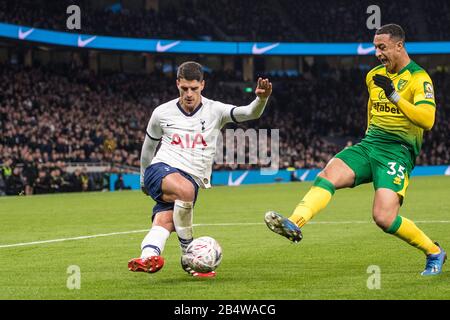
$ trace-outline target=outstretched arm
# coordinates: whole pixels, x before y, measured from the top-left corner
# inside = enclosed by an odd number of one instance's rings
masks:
[[[246,106],[242,106],[236,107],[231,110],[231,117],[234,122],[239,122],[257,119],[261,116],[265,108],[268,99],[272,92],[272,83],[267,79],[258,78],[257,85],[256,90],[255,88],[256,99]]]

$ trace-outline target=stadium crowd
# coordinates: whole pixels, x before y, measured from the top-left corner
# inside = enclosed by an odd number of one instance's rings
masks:
[[[306,41],[310,42],[327,41],[369,41],[372,34],[367,30],[366,23],[373,11],[367,12],[367,8],[375,3],[371,0],[354,1],[350,0],[339,0],[331,2],[327,0],[304,1],[274,0],[260,1],[257,6],[253,2],[240,0],[193,0],[159,1],[158,9],[140,10],[121,6],[117,8],[106,6],[101,8],[95,7],[93,1],[81,0],[62,0],[58,1],[28,0],[16,1],[0,0],[0,21],[30,26],[72,32],[66,28],[66,8],[74,3],[81,7],[81,29],[73,32],[130,37],[154,37],[166,39],[181,39],[269,41]],[[408,41],[450,40],[450,3],[446,0],[434,0],[429,2],[409,0],[390,1],[386,0],[379,0],[375,2],[381,10],[381,23],[397,23],[403,26],[406,32]]]
[[[1,167],[0,182],[0,194],[36,193],[87,190],[108,188],[107,175],[92,176],[83,168],[69,172],[66,167],[71,163],[105,163],[112,168],[107,170],[119,172],[118,166],[140,167],[139,156],[147,122],[154,107],[177,96],[175,79],[156,73],[150,75],[112,74],[96,75],[87,70],[67,67],[35,67],[29,69],[20,65],[5,64],[0,66],[0,160]],[[285,77],[271,78],[275,89],[262,119],[238,125],[230,124],[230,128],[280,129],[280,168],[294,167],[301,168],[323,167],[330,158],[347,144],[353,143],[362,137],[366,128],[366,103],[367,95],[364,82],[365,70],[353,69],[334,69],[324,65],[307,71],[299,77]],[[417,164],[433,165],[450,163],[450,91],[443,89],[450,87],[450,73],[443,71],[436,71],[431,75],[436,87],[437,117],[435,126],[431,132],[426,133],[423,150],[418,159]],[[220,73],[206,74],[206,87],[203,96],[237,105],[248,104],[255,96],[223,80],[224,75]],[[240,165],[216,164],[214,169],[254,168],[259,165]],[[226,78],[231,79],[232,75],[228,74]]]

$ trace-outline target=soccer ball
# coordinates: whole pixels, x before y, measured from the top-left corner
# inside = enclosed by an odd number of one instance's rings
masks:
[[[192,269],[197,272],[205,273],[210,272],[214,270],[218,267],[221,262],[222,258],[222,251],[221,247],[218,242],[214,239],[208,236],[204,236],[195,239],[190,243],[182,260]]]

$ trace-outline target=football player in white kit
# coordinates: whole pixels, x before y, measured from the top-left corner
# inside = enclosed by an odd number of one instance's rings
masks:
[[[215,155],[217,138],[221,128],[228,122],[240,122],[259,118],[262,114],[272,90],[272,85],[268,79],[258,79],[255,93],[257,98],[246,106],[235,106],[208,99],[201,95],[204,85],[202,65],[189,60],[178,67],[176,84],[181,96],[157,107],[153,112],[149,121],[141,153],[141,186],[144,193],[151,196],[156,203],[153,209],[152,227],[141,243],[142,256],[130,260],[127,265],[130,271],[154,273],[160,270],[164,264],[162,254],[166,242],[171,232],[176,231],[182,251],[182,255],[193,238],[193,210],[199,187],[210,188],[212,167]],[[189,268],[182,260],[181,264],[184,270],[194,277],[214,277],[216,272],[199,273]],[[155,150],[160,142],[160,147],[155,156]]]

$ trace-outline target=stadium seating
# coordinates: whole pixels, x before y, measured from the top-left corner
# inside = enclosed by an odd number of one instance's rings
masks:
[[[73,162],[92,163],[102,162],[114,166],[123,165],[138,168],[140,150],[149,117],[154,107],[177,96],[174,79],[157,75],[137,75],[123,74],[95,75],[86,70],[37,67],[30,69],[22,66],[2,65],[0,77],[0,163],[4,164],[2,168],[2,180],[8,194],[13,194],[31,181],[36,183],[35,192],[83,191],[80,174],[65,172],[66,165]],[[323,167],[330,158],[345,145],[353,143],[363,136],[366,126],[366,92],[364,88],[364,72],[357,69],[343,70],[322,67],[311,71],[308,76],[271,78],[274,84],[274,94],[264,115],[260,120],[238,125],[243,128],[279,128],[281,141],[280,152],[280,164],[282,168],[293,167],[304,168]],[[450,162],[450,125],[448,121],[450,110],[450,92],[441,89],[450,87],[450,75],[445,72],[435,72],[431,74],[435,82],[438,106],[436,124],[432,131],[426,134],[423,150],[416,163],[425,165],[446,164]],[[220,73],[214,73],[206,77],[207,85],[203,95],[214,99],[238,105],[248,104],[253,98],[253,93],[246,93],[241,88],[225,85],[216,80],[221,77]],[[216,164],[214,169],[256,168],[256,165],[231,165]],[[98,177],[96,183],[90,182],[84,189],[103,189],[105,184]],[[349,92],[357,93],[349,95],[343,94]],[[152,90],[147,89],[151,82]]]
[[[81,170],[67,170],[68,164],[84,164],[105,163],[109,172],[140,167],[139,158],[145,127],[153,109],[160,104],[177,96],[174,80],[157,67],[150,75],[137,75],[121,73],[95,74],[86,67],[79,68],[58,65],[26,67],[20,63],[7,63],[0,66],[0,194],[17,194],[34,185],[33,193],[108,189],[107,174],[97,175]],[[248,41],[296,41],[323,42],[370,41],[371,33],[364,27],[367,17],[366,8],[373,3],[369,0],[358,1],[338,0],[326,10],[327,0],[306,1],[268,0],[255,7],[250,1],[234,0],[179,0],[177,7],[170,1],[159,1],[159,10],[141,10],[124,7],[114,10],[104,7],[94,7],[93,1],[81,0],[76,2],[82,9],[82,33],[102,34],[111,36]],[[345,146],[354,143],[363,136],[366,128],[366,103],[367,95],[364,83],[365,70],[330,67],[326,65],[316,65],[299,76],[266,75],[274,82],[274,94],[264,115],[260,120],[238,125],[243,128],[280,128],[280,164],[282,168],[322,168],[333,155]],[[404,26],[408,41],[450,40],[449,20],[450,4],[445,0],[422,2],[407,0],[392,1],[380,0],[378,4],[382,11],[382,23],[395,22]],[[429,70],[436,89],[437,112],[436,123],[432,131],[426,133],[423,149],[417,160],[417,164],[434,165],[450,163],[450,91],[450,75],[448,69]],[[0,21],[49,29],[66,31],[66,7],[73,4],[72,0],[51,1],[35,0],[12,1],[0,0]],[[206,75],[207,86],[203,94],[207,97],[237,105],[249,104],[254,95],[233,84],[243,79],[240,70],[224,72],[215,71]],[[214,170],[258,168],[257,165],[214,164]]]
[[[364,41],[371,41],[372,34],[366,29],[366,21],[369,16],[366,12],[368,6],[375,4],[371,0],[355,1],[345,0],[333,1],[333,7],[328,0],[303,1],[271,0],[260,2],[256,7],[251,1],[233,0],[218,0],[214,1],[204,0],[178,0],[176,6],[171,2],[159,1],[159,10],[140,10],[124,7],[117,12],[104,7],[94,7],[91,1],[82,0],[76,2],[82,10],[82,32],[95,34],[131,37],[156,37],[160,38],[228,40],[269,41],[306,41],[310,42],[329,41],[343,42]],[[397,23],[403,26],[407,34],[407,41],[427,41],[450,40],[450,31],[448,27],[450,3],[445,0],[437,0],[429,2],[408,0],[391,1],[387,0],[380,0],[375,3],[381,8],[381,23]],[[66,31],[66,8],[74,2],[70,0],[52,1],[36,0],[26,0],[13,2],[5,0],[0,0],[0,21],[43,28]]]

